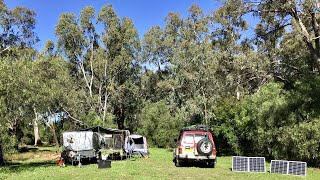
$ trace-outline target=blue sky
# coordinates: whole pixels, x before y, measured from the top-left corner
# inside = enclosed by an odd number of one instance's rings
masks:
[[[205,13],[209,13],[212,10],[216,9],[220,4],[214,0],[4,0],[7,6],[11,9],[17,6],[23,6],[33,10],[37,13],[37,22],[36,31],[41,41],[36,45],[35,49],[42,49],[43,46],[46,40],[57,40],[53,32],[58,21],[59,15],[66,12],[72,12],[78,15],[83,7],[91,5],[95,7],[96,11],[99,12],[102,7],[107,4],[112,4],[117,14],[121,17],[128,17],[132,19],[141,37],[151,26],[156,25],[164,26],[164,19],[169,12],[179,12],[182,16],[186,16],[188,13],[187,11],[190,6],[195,3],[199,5],[203,9]]]

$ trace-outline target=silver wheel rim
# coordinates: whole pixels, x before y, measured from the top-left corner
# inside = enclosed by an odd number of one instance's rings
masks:
[[[211,143],[207,142],[206,142],[202,143],[202,145],[200,147],[201,151],[204,153],[209,153],[212,147],[211,148]]]

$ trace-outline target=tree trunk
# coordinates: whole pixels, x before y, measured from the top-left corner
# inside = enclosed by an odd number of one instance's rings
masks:
[[[301,29],[301,33],[303,34],[304,38],[304,40],[309,50],[312,57],[313,61],[310,66],[313,68],[315,68],[319,71],[317,72],[320,73],[320,48],[319,34],[319,29],[317,21],[317,16],[316,18],[314,13],[311,17],[312,21],[313,29],[315,36],[316,36],[314,40],[313,39],[308,31],[308,30],[305,25],[301,19],[297,14],[297,12],[294,12],[293,14],[293,18],[297,21]],[[318,6],[319,4],[320,3],[315,4]],[[315,43],[315,48],[314,46]]]
[[[34,134],[34,146],[37,146],[38,143],[41,143],[39,132],[38,125],[38,117],[36,112],[34,109],[35,117],[33,120]]]
[[[52,125],[52,128],[51,128],[55,142],[56,146],[60,147],[58,146],[60,146],[59,143],[58,137],[57,137],[54,125]]]
[[[34,146],[35,146],[39,145],[37,144],[41,142],[39,134],[38,124],[36,119],[35,118],[33,123],[34,129]]]
[[[312,72],[315,69],[319,70],[318,71],[319,74],[320,72],[320,60],[319,53],[320,49],[315,49],[313,45],[313,43],[309,42],[305,39],[305,41],[309,50],[310,53],[312,57],[312,59],[309,63],[309,65],[311,69]]]
[[[319,74],[320,72],[320,58],[318,54],[316,54],[312,57],[314,58],[314,62],[316,67],[315,67],[317,70]]]
[[[237,76],[237,80],[236,95],[236,99],[239,100],[240,100],[241,95],[240,92],[241,77],[240,75]]]
[[[208,125],[208,121],[207,108],[207,101],[205,93],[203,91],[202,95],[203,93],[203,97],[204,109],[204,117],[205,123],[204,121],[205,125]]]
[[[115,109],[115,113],[117,117],[117,121],[118,129],[124,129],[125,114],[123,108],[121,106],[123,105],[118,105],[120,106],[116,106]]]
[[[3,157],[2,149],[2,145],[0,145],[0,166],[4,166],[5,165]]]
[[[107,108],[107,104],[108,98],[107,89],[106,87],[105,97],[104,98],[103,113],[103,125],[105,125],[106,121],[105,123],[106,118]]]

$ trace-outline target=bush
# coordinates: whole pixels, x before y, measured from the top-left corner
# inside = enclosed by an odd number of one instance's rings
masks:
[[[240,102],[234,97],[228,97],[219,100],[212,108],[212,110],[214,117],[210,122],[210,126],[213,127],[213,134],[215,137],[216,148],[220,154],[241,154],[241,134],[242,134],[239,122],[237,122],[235,118],[240,107]]]
[[[149,103],[144,107],[139,115],[139,119],[140,125],[138,126],[137,133],[144,135],[153,146],[160,147],[172,147],[175,143],[173,139],[178,137],[180,129],[183,125],[179,119],[178,116],[174,116],[171,112],[171,105],[167,105],[165,101],[161,101],[154,103]]]
[[[249,144],[239,143],[242,150],[240,153],[245,153],[244,149],[249,149],[257,155],[267,156],[278,159],[311,161],[319,158],[320,142],[319,144],[320,134],[317,130],[320,128],[319,109],[315,104],[318,104],[317,97],[312,98],[316,89],[312,88],[312,84],[297,84],[294,90],[288,91],[283,89],[283,85],[278,83],[269,83],[258,92],[245,98],[240,104],[240,108],[235,114],[234,126],[238,130],[232,133],[236,134],[237,138],[249,142]],[[231,146],[236,150],[234,146]],[[228,122],[224,120],[223,122]]]

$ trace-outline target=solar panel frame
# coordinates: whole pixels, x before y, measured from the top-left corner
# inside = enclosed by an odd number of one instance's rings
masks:
[[[293,175],[300,176],[306,176],[307,174],[307,164],[306,162],[296,161],[277,160],[272,160],[270,164],[270,173],[279,174]],[[280,170],[274,171],[276,170],[272,167],[275,166],[276,161],[279,165],[281,162],[283,166]]]
[[[305,176],[306,176],[307,171],[306,167],[307,169],[307,164],[306,162],[296,161],[289,161],[288,170],[288,174],[292,175]],[[302,173],[299,172],[304,172]]]
[[[266,172],[266,168],[265,157],[249,157],[249,172],[265,173]],[[250,163],[254,163],[253,165]]]
[[[253,157],[237,156],[233,156],[232,159],[232,171],[237,172],[248,172],[265,173],[266,171],[265,158],[263,157]]]
[[[233,156],[232,159],[232,171],[237,172],[249,172],[249,159],[248,157],[240,156]]]
[[[283,160],[271,160],[270,167],[270,173],[279,174],[288,174],[288,163],[290,162]],[[278,168],[275,167],[278,166]]]

